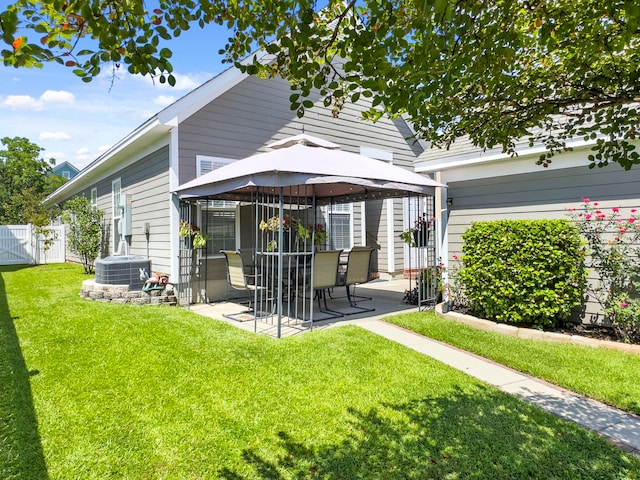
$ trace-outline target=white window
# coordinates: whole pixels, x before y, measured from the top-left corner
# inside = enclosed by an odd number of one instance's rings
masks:
[[[228,158],[197,155],[196,158],[196,176],[198,177],[205,174],[210,172],[220,167],[229,164],[234,160]]]
[[[68,171],[62,171],[62,177],[66,179],[70,179],[70,172]]]
[[[97,206],[98,201],[97,194],[97,187],[95,187],[91,189],[90,195],[90,199],[91,205],[96,206]]]
[[[206,234],[208,239],[207,244],[207,255],[216,255],[222,250],[235,250],[237,243],[236,239],[237,235],[236,222],[236,209],[235,202],[220,202],[223,203],[234,203],[233,207],[217,204],[214,200],[213,202],[206,202],[206,206],[202,210],[201,221],[202,219],[202,229]]]
[[[235,250],[237,245],[238,228],[237,227],[237,208],[238,202],[222,200],[214,200],[201,203],[200,227],[207,236],[207,242],[206,251],[207,255],[217,255],[220,250]],[[196,160],[196,172],[197,176],[201,176],[233,161],[232,159],[197,155]]]
[[[328,228],[330,244],[328,248],[337,249],[350,249],[352,246],[352,203],[340,204],[332,205],[328,207]]]

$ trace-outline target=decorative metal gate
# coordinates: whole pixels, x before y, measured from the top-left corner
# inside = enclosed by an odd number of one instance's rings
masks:
[[[416,196],[405,199],[405,230],[408,234],[405,240],[405,277],[410,278],[410,287],[405,298],[407,302],[416,304],[421,309],[432,307],[437,303],[442,290],[442,268],[437,257],[435,202],[434,196]]]

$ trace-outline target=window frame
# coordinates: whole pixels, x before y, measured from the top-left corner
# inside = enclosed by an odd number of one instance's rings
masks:
[[[240,228],[240,203],[236,201],[216,200],[208,201],[198,202],[197,209],[198,226],[204,231],[205,228],[204,215],[206,211],[234,212],[234,237],[235,249],[239,248],[240,240],[239,236]],[[235,161],[234,159],[216,156],[196,155],[196,178],[223,166],[231,163]],[[204,257],[213,259],[218,258],[223,258],[223,254],[215,252],[209,253],[206,247]],[[218,206],[213,205],[213,202],[223,202],[226,205]],[[204,167],[205,162],[211,162],[211,167]]]
[[[347,203],[326,205],[327,230],[329,231],[329,243],[332,248],[341,248],[345,250],[350,250],[354,245],[354,232],[353,209],[353,202]],[[348,241],[346,242],[348,246],[341,247],[337,246],[333,243],[333,219],[335,215],[348,217]]]
[[[111,196],[112,204],[112,214],[113,250],[114,252],[118,250],[120,242],[120,230],[117,226],[122,217],[122,185],[121,176],[112,180]],[[119,202],[116,206],[116,196],[117,196]],[[116,231],[118,234],[118,238],[116,238]],[[116,191],[116,184],[117,186],[117,194]]]

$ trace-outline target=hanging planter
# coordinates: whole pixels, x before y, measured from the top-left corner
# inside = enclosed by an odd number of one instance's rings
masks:
[[[413,247],[420,247],[418,248],[429,246],[430,231],[435,222],[435,219],[427,220],[425,213],[423,216],[417,219],[414,227],[404,231],[400,235],[400,239],[406,243]]]
[[[430,232],[428,227],[423,227],[418,229],[414,229],[412,234],[415,246],[420,247],[424,247],[428,245],[429,241],[429,236]]]
[[[188,250],[202,248],[206,245],[207,239],[206,235],[202,233],[198,227],[189,223],[190,222],[182,221],[180,225],[178,236],[184,238],[185,246]]]

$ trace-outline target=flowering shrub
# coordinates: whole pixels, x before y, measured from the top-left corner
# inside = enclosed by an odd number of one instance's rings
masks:
[[[603,210],[597,202],[593,202],[588,198],[583,198],[583,209],[569,209],[569,215],[575,222],[586,241],[589,251],[587,266],[594,270],[598,278],[597,283],[588,285],[588,292],[601,306],[616,333],[622,340],[635,343],[640,341],[640,299],[637,294],[640,290],[640,216],[635,208],[623,215],[619,207]]]
[[[463,259],[456,255],[452,255],[452,260],[442,287],[443,291],[443,296],[447,302],[447,308],[450,310],[456,310],[464,308],[468,306],[468,301],[465,296],[464,287],[460,279],[460,266]]]

